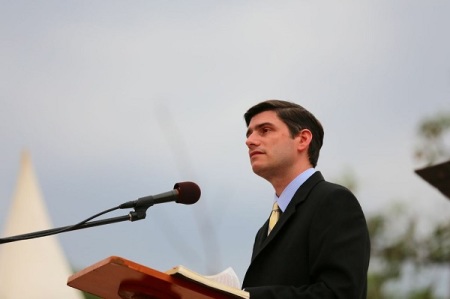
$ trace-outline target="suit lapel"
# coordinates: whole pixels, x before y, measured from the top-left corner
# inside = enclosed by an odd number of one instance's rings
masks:
[[[256,259],[259,254],[276,238],[278,234],[280,234],[283,228],[290,218],[293,217],[299,205],[308,198],[310,192],[318,182],[325,180],[324,179],[321,173],[317,171],[301,185],[294,195],[291,201],[275,226],[271,232],[267,237],[268,223],[268,219],[258,233],[258,235],[255,241],[254,251],[252,257],[252,262]]]

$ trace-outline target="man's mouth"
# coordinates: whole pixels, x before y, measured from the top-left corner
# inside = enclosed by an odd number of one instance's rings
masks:
[[[256,150],[252,151],[249,153],[250,158],[251,158],[257,155],[263,154],[263,152]]]

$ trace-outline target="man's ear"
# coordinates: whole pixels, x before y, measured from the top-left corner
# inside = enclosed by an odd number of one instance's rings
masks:
[[[312,135],[311,131],[307,129],[303,129],[298,133],[296,137],[298,140],[298,150],[302,151],[307,149],[309,146],[312,140]]]

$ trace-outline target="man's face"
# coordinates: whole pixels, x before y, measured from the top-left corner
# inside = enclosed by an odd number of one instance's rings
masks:
[[[280,120],[275,111],[265,111],[254,116],[251,120],[248,127],[246,144],[249,149],[249,155],[252,168],[256,174],[270,181],[275,176],[281,177],[289,175],[289,172],[293,167],[298,158],[298,138],[292,138],[286,124]]]

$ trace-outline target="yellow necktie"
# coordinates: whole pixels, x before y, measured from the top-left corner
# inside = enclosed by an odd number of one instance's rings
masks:
[[[268,233],[269,235],[275,225],[279,219],[281,211],[276,201],[273,205],[271,214],[269,220],[269,228]]]

